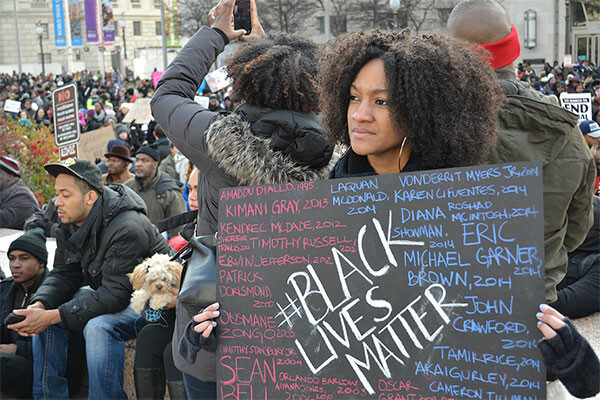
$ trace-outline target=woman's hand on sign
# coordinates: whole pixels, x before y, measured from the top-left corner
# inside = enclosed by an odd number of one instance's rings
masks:
[[[193,320],[198,324],[194,327],[194,331],[201,333],[203,337],[208,338],[211,333],[217,324],[217,322],[213,320],[220,315],[219,308],[219,303],[215,303],[210,306],[206,308],[200,313],[193,317]]]
[[[553,308],[545,304],[541,304],[539,308],[540,308],[540,312],[537,313],[536,316],[538,320],[537,326],[544,336],[545,339],[551,339],[557,335],[556,331],[566,325],[564,321],[565,317],[563,315]]]

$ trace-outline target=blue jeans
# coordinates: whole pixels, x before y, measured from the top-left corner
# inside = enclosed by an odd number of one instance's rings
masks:
[[[100,315],[89,320],[83,329],[86,346],[86,352],[89,380],[89,399],[128,399],[123,387],[124,342],[135,338],[138,331],[143,327],[144,321],[130,307],[118,313]],[[69,395],[65,374],[67,362],[67,353],[70,330],[64,323],[49,326],[45,331],[34,337],[32,342],[34,359],[34,381],[33,394],[35,399],[68,399]],[[77,292],[75,296],[79,296],[85,290],[90,290],[84,288]]]
[[[183,373],[183,379],[188,399],[193,400],[216,400],[217,396],[216,382],[205,382],[185,373]]]

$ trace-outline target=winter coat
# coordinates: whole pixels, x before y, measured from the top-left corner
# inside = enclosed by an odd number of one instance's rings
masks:
[[[147,215],[151,222],[156,225],[159,220],[186,212],[187,208],[181,192],[181,187],[179,183],[166,174],[158,171],[155,176],[150,182],[144,184],[136,177],[125,182],[124,184],[136,192],[142,199],[145,203],[147,208]],[[169,236],[177,234],[174,230]]]
[[[171,141],[199,170],[198,193],[198,234],[213,234],[217,229],[219,190],[228,187],[325,179],[336,160],[331,158],[333,148],[326,144],[321,134],[319,120],[315,115],[282,110],[269,110],[245,104],[228,116],[206,110],[193,100],[196,92],[217,56],[224,49],[225,43],[223,38],[216,30],[204,27],[197,32],[171,64],[161,79],[151,102],[152,114]],[[308,162],[303,165],[290,155],[293,147],[312,154],[305,156]],[[282,149],[285,138],[290,138],[289,146],[282,151],[276,149]],[[278,132],[275,139],[265,137],[272,132]],[[313,161],[318,167],[307,165]]]
[[[508,101],[499,113],[500,126],[497,143],[489,158],[491,163],[503,163],[535,160],[543,163],[544,234],[544,247],[546,302],[550,303],[557,300],[556,286],[566,274],[568,259],[567,253],[575,250],[583,241],[593,222],[592,196],[596,171],[594,161],[577,124],[577,116],[557,106],[547,97],[536,92],[527,84],[515,81],[515,75],[510,71],[501,69],[496,71],[500,80],[500,84]]]
[[[15,304],[15,299],[18,288],[12,277],[8,277],[0,282],[0,321],[3,321],[11,313],[13,309],[17,309],[26,308],[31,302],[30,294],[35,292],[48,275],[48,271],[46,268],[40,279],[35,282],[29,288],[22,304]],[[33,362],[32,343],[30,337],[23,337],[10,330],[3,323],[0,327],[0,344],[16,344],[17,348],[16,355],[26,358]],[[14,339],[16,335],[16,341]]]
[[[73,224],[59,225],[57,232],[57,247],[53,269],[43,284],[32,298],[32,302],[41,301],[49,310],[58,308],[62,321],[72,328],[84,325],[91,319],[99,315],[114,313],[124,310],[129,304],[132,288],[127,274],[144,259],[156,253],[169,254],[169,248],[166,241],[146,216],[146,208],[141,198],[130,189],[122,185],[110,185],[105,187],[82,226],[78,230]],[[72,297],[79,288],[88,284],[93,290],[73,299]]]
[[[226,44],[223,35],[216,30],[204,27],[195,34],[169,66],[159,83],[151,102],[152,114],[171,141],[199,170],[198,187],[198,235],[216,233],[220,189],[242,185],[254,185],[325,179],[336,160],[332,158],[333,148],[327,144],[321,133],[319,118],[315,115],[284,110],[273,110],[245,104],[237,108],[232,114],[225,116],[205,109],[193,100],[196,92],[217,56]],[[177,367],[203,381],[216,381],[216,365],[215,354],[202,350],[193,366],[178,363],[178,341],[191,317],[178,303],[176,329],[173,341],[174,354]]]
[[[33,193],[25,184],[22,179],[18,179],[17,181],[0,191],[0,228],[16,229],[21,230],[27,218],[40,210],[39,205]]]

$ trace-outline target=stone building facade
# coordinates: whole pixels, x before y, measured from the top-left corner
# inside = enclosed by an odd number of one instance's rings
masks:
[[[148,51],[161,48],[161,18],[160,1],[152,0],[118,0],[112,2],[116,36],[114,44],[104,46],[106,50],[102,53],[100,44],[84,42],[82,47],[56,48],[55,43],[52,4],[50,0],[16,0],[22,65],[23,72],[41,73],[41,54],[39,37],[36,32],[36,23],[41,22],[43,29],[42,41],[46,72],[60,73],[83,70],[101,71],[103,59],[106,73],[116,69],[122,69],[125,65],[133,66],[135,57],[141,57]],[[18,59],[13,0],[0,0],[0,72],[11,72],[18,69]],[[162,70],[162,58],[149,60],[151,65],[144,65],[151,71],[154,67]],[[122,16],[126,19],[125,44],[123,40],[123,31],[119,28],[118,21]],[[82,15],[82,30],[85,37],[85,20]],[[124,52],[126,46],[128,61],[124,62]]]

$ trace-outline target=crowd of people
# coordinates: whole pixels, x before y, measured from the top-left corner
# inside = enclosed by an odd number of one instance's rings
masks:
[[[1,320],[13,313],[26,319],[3,325],[0,334],[1,393],[22,398],[69,398],[82,386],[81,364],[87,364],[89,398],[128,398],[123,388],[124,342],[137,337],[134,373],[137,398],[163,399],[167,387],[171,399],[216,399],[216,325],[221,307],[217,302],[193,313],[177,302],[177,288],[167,288],[172,300],[158,312],[136,313],[129,307],[132,290],[129,275],[137,264],[155,254],[172,254],[197,235],[213,235],[218,229],[219,189],[230,187],[332,179],[531,160],[543,162],[545,301],[536,317],[543,340],[540,345],[550,380],[560,380],[574,396],[587,397],[600,392],[600,365],[593,350],[568,319],[600,312],[600,198],[598,194],[598,144],[600,140],[600,70],[586,59],[571,67],[546,64],[538,76],[528,63],[516,65],[518,37],[505,9],[495,0],[462,0],[450,14],[447,36],[415,36],[406,30],[358,32],[334,39],[321,51],[313,41],[294,35],[263,32],[253,0],[251,34],[232,28],[234,0],[221,0],[209,15],[211,27],[202,27],[176,56],[154,89],[151,81],[80,73],[63,76],[0,75],[0,104],[7,99],[21,101],[22,112],[5,114],[29,126],[52,124],[51,91],[73,82],[78,88],[82,132],[111,125],[116,137],[107,143],[105,160],[68,159],[64,164],[47,164],[46,171],[55,178],[56,197],[41,207],[21,178],[21,165],[12,155],[0,155],[0,227],[27,231],[10,245],[8,255],[12,276],[0,281]],[[232,86],[214,94],[201,87],[218,54],[233,40],[245,42],[226,63]],[[560,106],[560,92],[593,94],[593,119],[578,123],[578,118]],[[146,126],[122,121],[137,98],[150,98],[154,121]],[[50,272],[45,238],[56,237],[57,251]],[[208,109],[193,100],[199,93],[209,96]]]
[[[116,73],[108,74],[104,77],[98,72],[83,71],[72,74],[46,75],[36,75],[25,73],[0,74],[0,105],[4,105],[6,100],[20,102],[20,112],[0,110],[2,117],[15,119],[21,124],[30,128],[53,125],[52,92],[60,87],[71,84],[76,85],[78,96],[78,122],[82,133],[108,126],[117,129],[138,98],[152,98],[154,88],[151,80],[137,77],[131,80]],[[213,111],[231,111],[241,102],[226,90],[219,90],[213,94],[204,82],[197,93],[208,98],[209,109]],[[147,126],[140,134],[147,134]],[[132,140],[140,140],[134,134]]]

